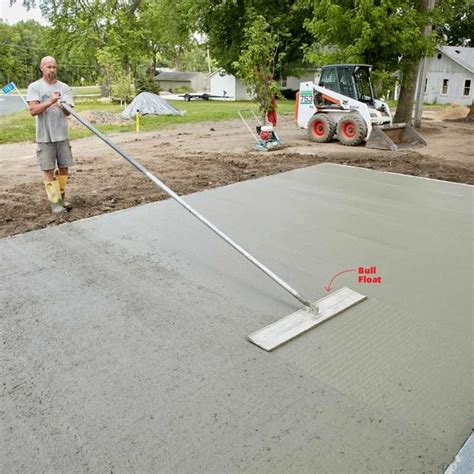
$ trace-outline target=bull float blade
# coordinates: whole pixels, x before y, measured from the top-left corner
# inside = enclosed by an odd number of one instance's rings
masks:
[[[313,303],[319,310],[317,315],[307,309],[301,309],[249,335],[248,338],[250,341],[266,351],[271,351],[276,348],[300,335],[318,325],[339,314],[364,300],[368,297],[346,287],[344,287],[320,299]]]

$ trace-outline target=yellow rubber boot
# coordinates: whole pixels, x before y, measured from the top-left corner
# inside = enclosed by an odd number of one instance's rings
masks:
[[[61,194],[58,180],[44,182],[45,188],[51,208],[51,212],[56,213],[60,213],[66,211],[66,208],[62,204]]]
[[[71,203],[65,200],[65,190],[68,180],[69,176],[67,175],[62,175],[56,174],[56,179],[59,183],[60,191],[61,198],[63,202],[63,207],[67,209],[68,211],[72,209],[72,207],[73,207]]]

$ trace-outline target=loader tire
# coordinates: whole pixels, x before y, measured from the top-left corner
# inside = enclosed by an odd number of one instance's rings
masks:
[[[331,117],[326,114],[320,113],[316,113],[310,120],[308,124],[308,137],[313,141],[319,143],[326,143],[332,140],[334,136],[336,129],[336,123]]]
[[[358,145],[363,142],[366,137],[367,133],[367,128],[366,124],[360,115],[356,114],[351,114],[340,119],[337,126],[337,135],[339,140],[342,145],[349,146],[354,146]]]

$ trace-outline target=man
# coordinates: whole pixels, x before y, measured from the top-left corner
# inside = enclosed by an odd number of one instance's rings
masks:
[[[72,208],[71,204],[65,201],[65,190],[68,178],[68,168],[74,163],[68,137],[68,114],[60,105],[61,100],[73,106],[72,93],[68,85],[57,80],[57,65],[54,57],[48,56],[41,60],[40,67],[42,78],[30,84],[27,93],[27,100],[31,115],[36,117],[36,127],[37,157],[39,166],[43,173],[43,178],[46,191],[53,213],[60,213]]]

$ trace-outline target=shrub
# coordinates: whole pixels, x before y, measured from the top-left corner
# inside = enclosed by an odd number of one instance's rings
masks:
[[[173,90],[174,93],[182,93],[193,92],[193,90],[192,88],[188,86],[183,85],[181,86],[175,87]]]

